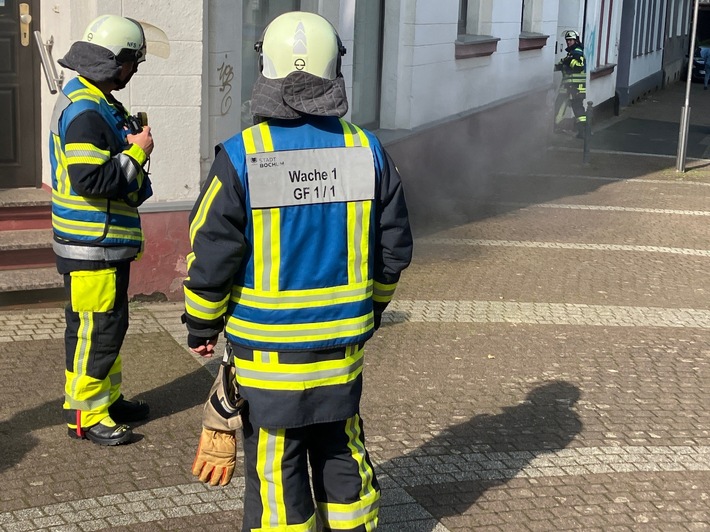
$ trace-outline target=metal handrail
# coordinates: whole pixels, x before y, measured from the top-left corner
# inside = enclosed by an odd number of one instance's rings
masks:
[[[58,90],[63,86],[64,76],[63,70],[58,76],[51,53],[54,42],[53,36],[45,43],[42,39],[40,31],[36,30],[34,33],[35,40],[37,44],[46,81],[51,94],[56,94]]]

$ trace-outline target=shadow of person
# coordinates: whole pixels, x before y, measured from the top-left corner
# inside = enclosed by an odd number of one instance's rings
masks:
[[[0,422],[0,440],[2,444],[2,453],[0,453],[0,474],[21,462],[27,453],[43,443],[42,438],[59,439],[67,438],[62,412],[63,398],[56,398],[39,405],[16,412],[8,419]],[[134,429],[144,425],[203,404],[214,379],[206,368],[200,367],[193,371],[141,394],[136,397],[147,401],[151,409],[149,419],[136,423],[129,423]],[[143,436],[135,431],[132,444],[142,440]],[[40,430],[51,427],[51,434],[38,435]],[[199,426],[199,416],[195,421],[195,426]]]
[[[0,440],[3,448],[0,454],[0,474],[19,462],[23,457],[39,443],[39,439],[31,434],[35,431],[61,422],[61,417],[58,413],[62,407],[62,399],[56,399],[17,413],[11,418],[0,423]]]
[[[583,425],[574,408],[580,396],[579,388],[569,382],[554,381],[532,389],[519,405],[502,408],[502,413],[494,415],[485,414],[476,416],[465,422],[448,428],[405,457],[394,458],[380,465],[380,469],[430,513],[438,521],[450,517],[461,515],[469,510],[486,490],[505,484],[517,476],[536,458],[565,448],[582,429]],[[396,512],[396,507],[388,508],[383,494],[384,523],[390,522],[386,530],[396,530],[386,516]],[[436,530],[435,525],[425,530]]]

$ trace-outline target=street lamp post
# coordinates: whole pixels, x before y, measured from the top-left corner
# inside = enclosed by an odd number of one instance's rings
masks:
[[[692,79],[692,70],[694,59],[695,43],[697,28],[699,5],[699,0],[695,0],[694,5],[694,11],[689,58],[688,71],[686,85],[685,101],[681,113],[676,170],[678,172],[685,172],[685,167],[687,148],[687,141],[689,126],[690,109],[689,102]]]

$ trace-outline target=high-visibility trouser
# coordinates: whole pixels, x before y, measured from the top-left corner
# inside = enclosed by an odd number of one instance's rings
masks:
[[[73,271],[64,275],[65,288],[69,301],[65,310],[66,323],[65,338],[66,355],[64,417],[70,429],[86,428],[98,423],[108,416],[108,407],[120,397],[122,363],[119,353],[128,328],[128,290],[130,262],[123,262],[108,269]]]
[[[362,419],[357,414],[346,420],[290,429],[269,429],[250,425],[247,421],[243,426],[246,479],[244,514],[242,531],[261,531],[316,532],[316,510],[326,531],[349,531],[362,532],[375,530],[378,522],[380,491],[364,442]],[[308,471],[308,461],[311,465],[315,506],[311,498]]]
[[[577,88],[572,88],[563,84],[560,87],[555,103],[555,125],[559,125],[564,119],[568,108],[571,108],[577,124],[586,122],[586,112],[584,108],[584,102],[586,91],[582,91]]]

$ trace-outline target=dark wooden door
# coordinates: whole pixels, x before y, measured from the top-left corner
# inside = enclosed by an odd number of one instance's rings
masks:
[[[41,183],[40,166],[41,155],[40,132],[39,66],[37,45],[34,41],[33,31],[39,28],[39,0],[0,0],[0,188],[38,187]],[[26,4],[31,20],[25,33],[26,43],[22,43],[20,15],[21,4]]]

